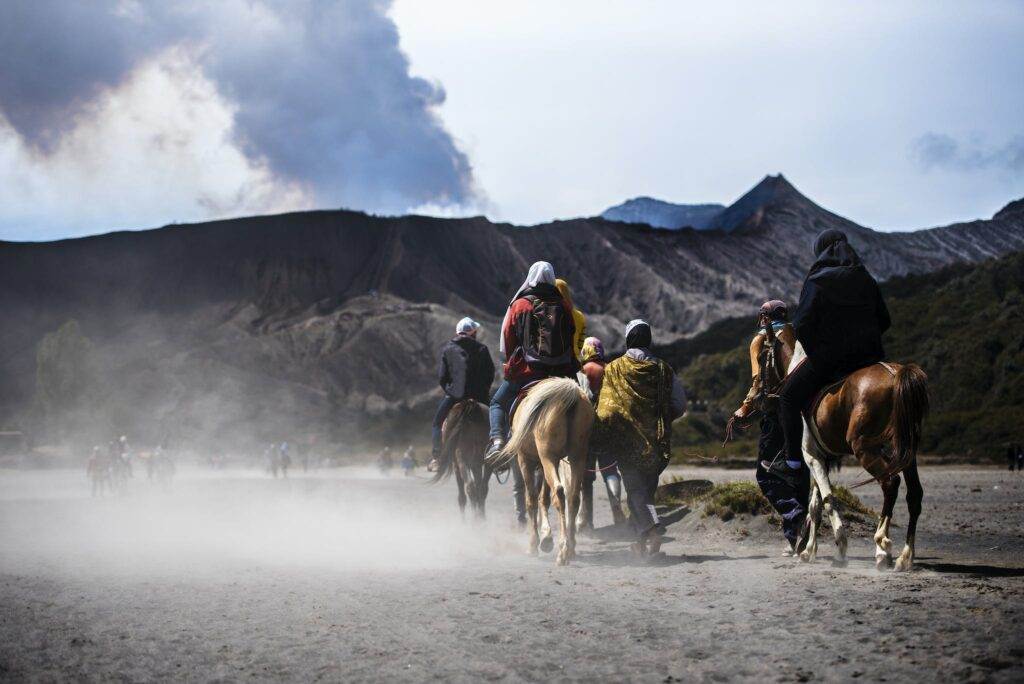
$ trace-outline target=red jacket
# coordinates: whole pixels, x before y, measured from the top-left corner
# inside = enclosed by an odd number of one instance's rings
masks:
[[[527,298],[519,298],[512,303],[506,325],[502,328],[502,334],[505,342],[506,360],[503,366],[504,378],[510,382],[525,383],[549,377],[570,377],[574,375],[578,368],[575,358],[572,364],[563,368],[531,368],[525,360],[522,348],[521,334],[525,328],[524,317],[531,314],[533,310],[533,306]],[[571,322],[572,318],[572,309],[563,300],[563,304]]]

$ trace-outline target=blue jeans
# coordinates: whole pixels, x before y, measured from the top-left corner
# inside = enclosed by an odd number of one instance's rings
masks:
[[[432,452],[435,456],[440,452],[442,441],[442,430],[445,419],[458,400],[446,394],[442,399],[435,414],[432,426]]]
[[[524,384],[507,380],[503,380],[491,399],[489,410],[490,434],[490,439],[500,438],[504,440],[508,432],[508,413],[515,399],[522,388]]]

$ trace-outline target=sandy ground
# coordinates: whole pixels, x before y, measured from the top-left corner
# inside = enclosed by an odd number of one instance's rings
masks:
[[[67,471],[0,471],[0,679],[175,680],[578,680],[701,681],[705,680],[1020,681],[1024,676],[1024,477],[997,470],[925,468],[926,497],[918,543],[919,569],[904,575],[875,572],[869,540],[853,539],[848,568],[831,567],[832,541],[824,540],[819,561],[810,565],[779,557],[781,542],[758,521],[735,520],[727,526],[690,517],[673,526],[663,565],[637,565],[622,542],[583,541],[576,565],[556,568],[552,556],[526,557],[524,537],[510,529],[510,486],[493,487],[487,524],[462,523],[457,512],[453,481],[433,488],[419,478],[385,477],[367,470],[341,469],[273,481],[259,472],[183,470],[170,492],[136,479],[125,496],[91,500],[82,473]],[[751,477],[747,472],[684,470],[680,474],[723,481]],[[906,513],[901,499],[895,535],[901,542]],[[879,496],[869,487],[858,491],[877,509]],[[598,507],[599,523],[608,524],[604,501]],[[839,477],[848,483],[860,475],[850,470]]]

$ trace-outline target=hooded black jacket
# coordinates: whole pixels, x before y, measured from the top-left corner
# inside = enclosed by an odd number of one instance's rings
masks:
[[[824,373],[842,374],[884,359],[881,336],[891,325],[890,316],[876,281],[869,273],[843,235],[842,238],[822,246],[804,284],[799,304],[792,320],[794,330],[812,363]],[[823,238],[835,236],[822,235],[819,239],[819,247]]]
[[[490,389],[494,381],[495,368],[487,347],[471,337],[459,335],[447,343],[442,349],[438,372],[440,385],[446,394],[458,400],[470,398],[483,403],[490,402]]]

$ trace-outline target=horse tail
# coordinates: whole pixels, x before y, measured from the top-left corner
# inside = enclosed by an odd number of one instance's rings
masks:
[[[475,402],[458,402],[450,411],[444,423],[444,436],[440,453],[438,459],[438,468],[430,482],[434,484],[449,479],[454,471],[455,463],[455,452],[468,418],[475,406]]]
[[[551,378],[540,382],[529,391],[518,408],[517,415],[521,416],[519,425],[514,429],[511,437],[496,460],[501,465],[509,463],[520,453],[525,442],[537,428],[546,429],[556,420],[565,420],[572,416],[577,406],[583,402],[589,402],[579,385],[574,380],[566,378]]]
[[[885,436],[891,441],[893,458],[888,476],[895,475],[910,465],[916,457],[920,445],[923,422],[929,410],[929,397],[927,383],[927,375],[917,364],[908,364],[899,367],[895,373],[893,395],[893,410]]]

